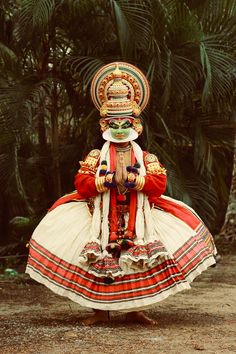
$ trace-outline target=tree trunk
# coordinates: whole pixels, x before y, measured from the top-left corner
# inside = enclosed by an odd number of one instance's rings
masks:
[[[233,241],[236,241],[236,135],[235,133],[234,146],[234,151],[233,168],[231,186],[230,190],[229,199],[227,210],[226,212],[224,224],[220,233],[225,239]]]
[[[49,150],[47,142],[46,130],[45,125],[45,113],[44,109],[43,104],[39,107],[39,111],[37,115],[37,124],[39,145],[40,163],[41,176],[43,181],[44,188],[47,199],[54,200],[53,186],[50,168],[51,170],[51,153]]]
[[[53,16],[51,20],[51,25],[49,39],[51,45],[52,55],[52,67],[53,85],[52,96],[51,100],[52,104],[51,109],[51,122],[52,136],[51,134],[52,142],[52,151],[53,165],[52,163],[53,171],[53,179],[54,183],[55,197],[58,198],[61,194],[61,180],[60,171],[59,148],[59,142],[58,119],[59,114],[58,105],[58,101],[59,97],[58,96],[57,81],[55,80],[56,76],[56,68],[57,64],[56,51],[56,35],[54,19]]]
[[[51,119],[52,135],[52,151],[53,165],[52,163],[53,176],[55,195],[56,198],[60,196],[61,196],[61,182],[60,171],[59,150],[59,142],[58,121],[58,116],[57,101],[57,97],[56,88],[55,88],[52,99]]]
[[[27,197],[21,178],[19,169],[18,156],[18,144],[16,143],[14,147],[14,155],[15,177],[17,189],[20,196],[23,202],[27,212],[29,215],[33,215],[34,214],[34,210],[30,204]]]

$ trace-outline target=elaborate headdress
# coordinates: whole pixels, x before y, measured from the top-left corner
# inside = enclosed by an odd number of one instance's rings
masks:
[[[108,124],[113,119],[128,119],[132,120],[133,128],[130,135],[127,140],[135,140],[142,131],[142,125],[140,120],[138,117],[148,103],[150,93],[148,81],[143,73],[139,69],[132,65],[125,62],[113,62],[102,67],[95,75],[92,81],[91,88],[91,96],[95,106],[100,112],[101,117],[100,122],[101,129],[103,133],[103,139],[113,141],[111,137]]]

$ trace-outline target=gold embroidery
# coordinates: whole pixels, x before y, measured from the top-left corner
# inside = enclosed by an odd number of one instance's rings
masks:
[[[99,120],[100,128],[101,128],[101,132],[102,132],[106,131],[109,127],[109,126],[106,120],[102,118]]]
[[[92,150],[91,150],[87,157],[91,157],[89,156],[96,158],[98,158],[100,155],[100,150],[96,149]]]
[[[81,173],[86,174],[90,174],[88,173],[94,174],[96,173],[98,160],[100,156],[100,150],[94,149],[96,150],[92,150],[87,156],[84,161],[80,161],[81,168],[80,168],[78,172]]]
[[[145,160],[146,166],[147,174],[162,174],[166,175],[166,169],[160,165],[160,164],[157,158],[154,154],[149,154],[145,156]]]
[[[153,154],[147,154],[145,157],[145,162],[147,163],[158,162],[159,164],[157,157]]]
[[[140,135],[142,133],[143,129],[143,127],[140,119],[138,118],[137,118],[133,120],[133,129]]]
[[[92,172],[86,171],[82,169],[80,169],[79,168],[78,173],[85,174],[91,174],[89,173],[94,174],[96,173]]]

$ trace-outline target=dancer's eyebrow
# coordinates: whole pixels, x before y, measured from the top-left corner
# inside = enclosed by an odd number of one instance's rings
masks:
[[[132,123],[131,122],[127,120],[128,121],[126,121],[123,123],[121,125],[122,128],[127,128],[132,126]]]
[[[110,127],[114,129],[120,128],[119,127],[120,125],[114,122],[110,122],[109,124],[109,128]]]
[[[132,126],[132,123],[128,120],[124,122],[117,123],[113,121],[109,123],[109,127],[113,128],[114,129],[118,129],[119,127],[123,129],[126,128],[128,128]]]

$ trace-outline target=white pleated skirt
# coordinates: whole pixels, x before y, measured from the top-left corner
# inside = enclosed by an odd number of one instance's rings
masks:
[[[214,253],[216,253],[210,233],[200,219],[198,225],[194,230],[183,221],[170,213],[155,208],[151,210],[156,232],[156,240],[150,244],[148,242],[139,249],[135,248],[122,253],[118,260],[98,252],[99,245],[96,245],[96,257],[88,262],[83,256],[85,248],[91,241],[91,229],[92,217],[85,201],[73,201],[59,206],[47,214],[38,225],[31,238],[29,256],[26,271],[32,278],[46,286],[56,293],[69,298],[80,305],[95,309],[123,311],[132,311],[149,307],[175,293],[190,288],[190,284],[195,277],[215,263]]]

